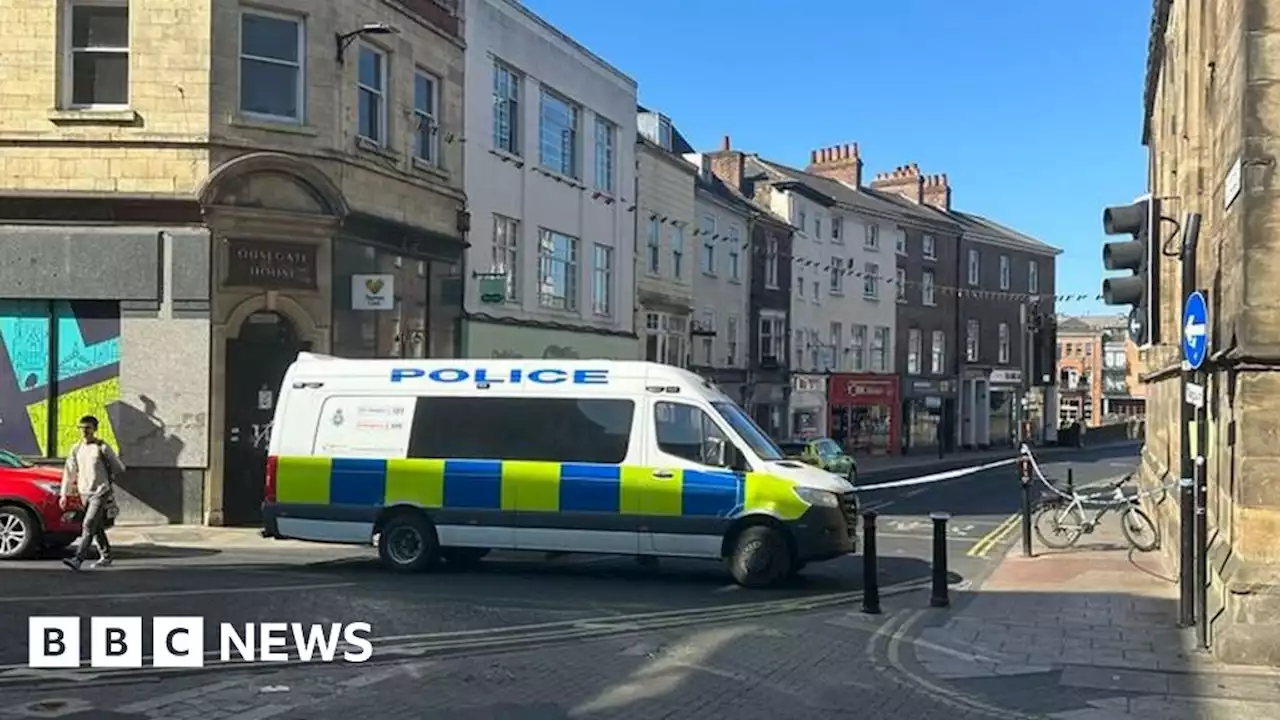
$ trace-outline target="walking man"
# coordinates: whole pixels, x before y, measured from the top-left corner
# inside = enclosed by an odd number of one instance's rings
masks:
[[[124,472],[125,467],[111,447],[95,435],[100,424],[95,416],[88,415],[80,419],[79,426],[83,438],[69,451],[61,486],[60,507],[65,510],[70,496],[80,496],[85,511],[81,535],[73,557],[62,561],[71,569],[80,570],[90,546],[97,543],[100,559],[90,567],[105,567],[111,565],[111,550],[105,528],[109,513],[116,512],[112,480]]]

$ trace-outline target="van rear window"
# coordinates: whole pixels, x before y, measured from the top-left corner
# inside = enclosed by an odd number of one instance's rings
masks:
[[[626,459],[636,405],[630,400],[608,399],[422,397],[417,400],[408,452],[409,457],[443,459],[491,459],[618,464]]]

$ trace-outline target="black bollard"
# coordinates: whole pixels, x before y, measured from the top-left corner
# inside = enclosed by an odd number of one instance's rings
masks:
[[[864,585],[862,605],[862,612],[868,614],[881,614],[880,596],[878,582],[878,561],[876,539],[876,525],[877,513],[873,510],[868,510],[863,513],[863,581]]]
[[[935,512],[930,515],[933,522],[933,566],[931,606],[937,608],[944,608],[950,605],[948,589],[947,534],[947,524],[950,518],[950,514],[943,512]]]
[[[1068,495],[1074,495],[1074,487],[1073,468],[1068,467],[1067,472],[1067,491]]]
[[[1022,551],[1024,557],[1033,557],[1032,540],[1032,487],[1030,467],[1030,463],[1024,459],[1019,463],[1021,492],[1021,527]]]

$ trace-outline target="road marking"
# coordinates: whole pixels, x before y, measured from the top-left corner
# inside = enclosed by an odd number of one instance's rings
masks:
[[[977,541],[967,553],[967,556],[980,558],[985,557],[992,548],[1005,539],[1017,524],[1020,518],[1019,513],[1014,513],[995,528]]]
[[[137,599],[165,597],[199,596],[221,594],[244,594],[318,590],[354,587],[357,583],[329,583],[325,584],[291,585],[264,587],[247,587],[157,591],[125,593],[81,594],[66,594],[43,596],[0,597],[0,604],[23,603],[49,603],[63,601]]]
[[[909,669],[902,660],[902,648],[904,639],[910,641],[910,629],[921,620],[926,611],[916,610],[899,623],[891,621],[885,624],[869,643],[869,649],[874,647],[873,643],[877,637],[887,638],[886,649],[887,660],[892,668],[905,679],[935,699],[957,709],[968,711],[976,711],[989,717],[1004,720],[1024,720],[1037,715],[1028,715],[985,703],[969,695],[936,684]]]
[[[933,537],[931,534],[918,534],[887,532],[881,532],[877,531],[877,537],[912,540],[927,541],[932,541]],[[969,543],[973,540],[967,537],[948,535],[946,541],[957,543]]]

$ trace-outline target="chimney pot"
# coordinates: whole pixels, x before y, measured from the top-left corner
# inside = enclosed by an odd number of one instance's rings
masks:
[[[729,135],[724,135],[722,143],[722,150],[727,151],[731,150],[731,140]]]
[[[815,149],[811,151],[810,165],[817,165],[819,156],[819,151]]]

